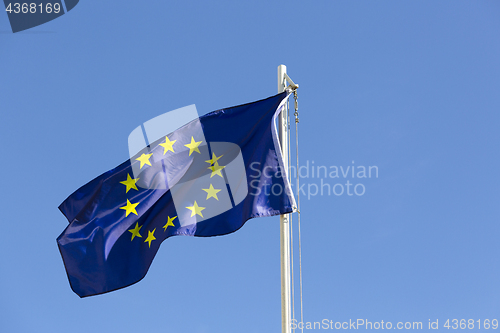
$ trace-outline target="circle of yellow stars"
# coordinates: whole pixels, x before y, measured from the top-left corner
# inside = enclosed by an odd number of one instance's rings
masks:
[[[218,161],[223,155],[218,156],[214,153],[212,153],[212,159],[205,161],[211,165],[207,168],[211,170],[211,178],[217,175],[224,178],[221,172],[225,167],[218,164]],[[126,194],[132,189],[138,191],[136,184],[140,178],[133,178],[127,173],[127,179],[121,182],[120,183],[126,186]],[[140,202],[132,203],[127,199],[127,204],[119,209],[125,210],[125,215],[127,218],[129,214],[134,214],[138,216],[136,209]],[[164,148],[163,154],[164,156],[168,151],[175,153],[173,146],[177,140],[171,140],[165,135],[165,142],[158,144]],[[189,149],[189,157],[194,152],[200,153],[199,146],[203,141],[195,141],[193,136],[190,142],[191,143],[183,145]],[[207,207],[200,207],[195,200],[192,206],[185,207],[191,211],[191,217],[198,215],[203,217],[202,211]],[[216,194],[222,190],[220,189],[215,189],[212,183],[208,189],[201,189],[207,193],[206,201],[212,198],[219,200]],[[146,165],[151,166],[150,157],[154,154],[143,154],[139,157],[135,159],[140,162],[140,170]],[[134,228],[128,230],[131,234],[131,242],[136,238],[143,238],[140,231],[143,226],[139,226],[137,221]],[[152,241],[157,239],[154,235],[156,228],[152,230],[148,230],[148,236],[144,241],[150,247]],[[163,227],[165,233],[169,226],[175,227],[174,221],[178,216],[169,217],[168,215],[167,222]]]

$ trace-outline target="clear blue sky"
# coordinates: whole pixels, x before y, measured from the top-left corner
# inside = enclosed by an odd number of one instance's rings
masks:
[[[164,242],[146,277],[136,285],[109,294],[81,299],[71,291],[55,240],[68,223],[56,207],[77,188],[128,158],[127,136],[136,126],[162,113],[194,103],[200,113],[265,98],[277,93],[276,66],[284,64],[299,87],[301,163],[318,166],[378,166],[378,177],[304,178],[300,181],[314,191],[314,185],[360,183],[365,187],[364,195],[319,195],[302,198],[302,222],[304,315],[306,321],[365,319],[397,322],[439,320],[440,327],[446,319],[500,319],[500,175],[500,93],[500,3],[495,1],[409,1],[221,2],[102,2],[82,0],[71,12],[49,23],[12,35],[6,13],[0,13],[0,95],[1,217],[0,332],[280,332],[279,218],[252,219],[235,234],[211,238],[173,237]]]

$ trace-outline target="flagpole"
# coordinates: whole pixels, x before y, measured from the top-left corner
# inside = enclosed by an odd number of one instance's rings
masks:
[[[290,295],[290,263],[289,214],[282,214],[280,217],[280,250],[281,254],[280,258],[281,268],[281,306],[282,328],[282,333],[290,333],[291,316]],[[284,108],[279,118],[279,137],[282,153],[284,166],[285,170],[288,170],[288,138],[289,134],[288,119],[288,108],[286,102]],[[278,93],[284,92],[286,88],[286,66],[281,64],[278,68]]]

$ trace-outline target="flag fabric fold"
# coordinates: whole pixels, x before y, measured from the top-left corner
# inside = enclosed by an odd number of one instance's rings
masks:
[[[293,212],[295,205],[290,185],[285,177],[275,122],[289,95],[285,92],[260,101],[220,110],[209,113],[150,144],[130,159],[86,184],[69,196],[59,207],[70,223],[57,240],[71,287],[75,293],[82,297],[100,294],[126,287],[139,281],[145,276],[162,242],[170,236],[180,235],[206,237],[229,234],[239,229],[251,218],[276,215]]]

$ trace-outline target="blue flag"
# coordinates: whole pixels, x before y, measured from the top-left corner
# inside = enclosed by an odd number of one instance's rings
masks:
[[[144,277],[161,243],[170,236],[180,235],[208,237],[229,234],[241,228],[246,221],[255,217],[270,216],[293,212],[294,203],[291,188],[284,174],[275,121],[287,98],[286,92],[257,102],[215,111],[200,117],[148,145],[127,161],[96,178],[73,193],[58,207],[70,223],[57,240],[71,287],[75,293],[82,297],[100,294],[126,287],[139,281]]]

